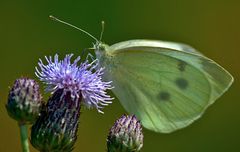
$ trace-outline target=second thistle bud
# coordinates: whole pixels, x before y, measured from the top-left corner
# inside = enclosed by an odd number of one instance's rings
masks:
[[[139,152],[143,145],[143,139],[142,128],[140,123],[134,115],[132,116],[128,116],[124,115],[119,119],[117,120],[110,130],[107,140],[107,146],[108,152]]]
[[[7,102],[6,108],[10,117],[11,117],[20,123],[32,123],[36,120],[40,113],[41,107],[41,95],[39,91],[39,86],[36,81],[33,80],[28,78],[21,78],[16,80],[12,88],[9,93],[8,100],[8,104]]]

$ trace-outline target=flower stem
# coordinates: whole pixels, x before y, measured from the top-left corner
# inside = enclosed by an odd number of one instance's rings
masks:
[[[20,130],[21,142],[22,148],[22,152],[30,152],[29,149],[28,139],[28,135],[27,126],[25,124],[19,123]]]

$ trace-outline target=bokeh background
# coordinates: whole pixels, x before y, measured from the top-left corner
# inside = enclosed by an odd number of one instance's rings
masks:
[[[94,35],[99,37],[101,29],[101,22],[103,19],[106,23],[103,41],[109,44],[113,44],[120,41],[139,38],[164,40],[180,42],[186,43],[192,45],[203,53],[217,62],[224,67],[235,77],[235,81],[231,88],[212,106],[207,110],[203,117],[190,126],[186,128],[170,134],[158,134],[144,129],[144,143],[143,152],[211,152],[215,151],[220,152],[236,152],[240,151],[240,88],[239,80],[240,34],[240,1],[236,0],[167,0],[120,0],[116,1],[112,0],[70,0],[66,1],[48,0],[35,1],[15,0],[0,0],[0,118],[0,152],[14,152],[21,151],[19,132],[16,122],[8,117],[4,106],[7,100],[8,91],[14,80],[19,77],[24,76],[35,78],[34,73],[34,68],[37,64],[39,58],[57,53],[62,57],[67,53],[73,53],[79,56],[84,48],[92,47],[93,40],[80,32],[61,24],[52,21],[47,17],[52,14],[85,29]],[[125,111],[116,99],[114,103],[104,109],[105,115],[99,114],[95,109],[91,110],[83,109],[81,116],[78,140],[75,147],[75,152],[104,152],[106,148],[106,139],[108,130],[116,119],[122,115]],[[37,151],[31,146],[31,152]],[[44,97],[45,101],[49,95],[45,95]]]

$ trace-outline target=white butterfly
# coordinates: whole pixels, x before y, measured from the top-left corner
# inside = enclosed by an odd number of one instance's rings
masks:
[[[134,114],[140,119],[144,127],[157,132],[168,133],[187,126],[197,119],[201,117],[205,110],[230,87],[233,81],[233,77],[222,67],[212,60],[206,57],[188,45],[171,42],[147,40],[131,40],[115,44],[111,46],[102,43],[85,31],[65,22],[53,17],[53,19],[78,29],[89,35],[97,41],[97,43],[94,48],[96,55],[100,62],[100,66],[105,68],[104,78],[108,81],[113,81],[114,90],[112,90],[123,106],[129,113]]]

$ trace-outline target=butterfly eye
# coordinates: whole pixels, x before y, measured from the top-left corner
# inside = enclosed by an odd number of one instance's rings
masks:
[[[105,51],[106,49],[106,45],[100,42],[98,45],[98,49],[101,51]]]

